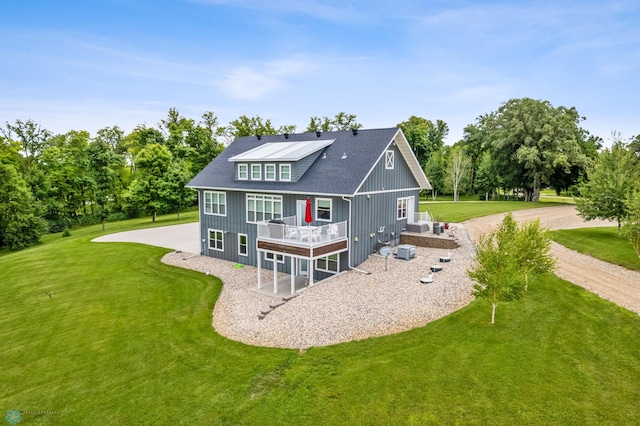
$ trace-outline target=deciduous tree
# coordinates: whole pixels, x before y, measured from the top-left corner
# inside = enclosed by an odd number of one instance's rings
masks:
[[[579,214],[587,220],[597,219],[614,220],[618,223],[618,235],[620,235],[622,220],[629,214],[627,202],[640,184],[640,175],[637,156],[631,151],[627,149],[621,141],[616,141],[610,149],[605,149],[600,155],[594,167],[588,174],[588,181],[579,186],[580,197],[576,199],[576,204]]]
[[[457,146],[452,149],[450,159],[447,168],[447,181],[451,188],[453,193],[453,201],[456,202],[459,200],[459,191],[467,179],[471,162],[469,158],[460,146]]]
[[[555,259],[550,253],[551,241],[550,233],[548,229],[540,227],[539,219],[525,222],[518,226],[515,237],[517,250],[515,251],[525,282],[525,291],[528,291],[529,282],[531,277],[537,276],[554,271],[556,262]]]
[[[554,107],[547,101],[523,98],[509,100],[494,113],[490,115],[487,124],[493,145],[501,155],[498,159],[501,163],[500,167],[505,176],[509,176],[511,185],[524,187],[526,201],[538,201],[542,184],[549,184],[550,177],[559,170],[569,173],[572,165],[587,165],[587,157],[582,151],[578,140],[582,131],[578,126],[582,118],[575,108]]]
[[[429,120],[421,117],[412,116],[408,120],[398,124],[398,127],[402,130],[419,162],[424,167],[433,154],[441,150],[444,145],[444,139],[447,135],[449,130],[448,126],[443,120],[437,120],[435,124]]]
[[[477,297],[487,299],[492,305],[491,324],[495,324],[495,312],[499,303],[518,299],[522,297],[524,289],[524,277],[515,252],[517,248],[514,237],[518,226],[510,213],[505,216],[498,229],[480,237],[476,247],[476,254],[475,263],[472,269],[467,272],[469,276],[476,281],[473,294]]]

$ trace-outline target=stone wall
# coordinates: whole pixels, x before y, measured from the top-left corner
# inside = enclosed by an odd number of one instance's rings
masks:
[[[442,238],[412,233],[403,232],[400,236],[400,244],[410,244],[422,247],[446,249],[456,249],[461,246],[452,238],[448,237],[442,237]]]

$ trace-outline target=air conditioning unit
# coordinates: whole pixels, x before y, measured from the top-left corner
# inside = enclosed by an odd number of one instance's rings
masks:
[[[416,255],[416,246],[414,245],[404,244],[402,245],[397,246],[397,252],[396,256],[399,260],[400,259],[408,260],[415,257]]]

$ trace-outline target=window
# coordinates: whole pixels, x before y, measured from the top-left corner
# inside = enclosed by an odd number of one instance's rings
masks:
[[[254,194],[246,194],[246,219],[247,223],[255,223],[263,221],[267,221],[273,219],[277,219],[282,217],[282,196]]]
[[[339,270],[339,259],[338,254],[333,254],[326,257],[317,259],[316,262],[316,270],[320,271],[332,273],[337,273]]]
[[[260,180],[262,179],[261,174],[261,165],[259,164],[251,164],[251,180]]]
[[[265,259],[272,261],[274,260],[274,256],[275,256],[276,262],[279,263],[284,263],[284,256],[281,254],[276,254],[272,252],[265,252]]]
[[[392,150],[389,150],[385,151],[385,169],[394,169],[394,151]]]
[[[248,165],[246,164],[238,164],[237,169],[237,179],[240,180],[248,180]]]
[[[276,179],[276,165],[274,164],[265,164],[265,180],[268,181],[275,181]]]
[[[204,191],[204,212],[205,214],[221,216],[226,216],[226,192],[220,192]]]
[[[316,210],[316,220],[320,221],[324,221],[331,222],[332,218],[332,200],[323,198],[315,198]]]
[[[245,234],[238,234],[238,254],[243,256],[247,256],[248,254],[248,246],[247,242],[249,237]]]
[[[280,164],[280,181],[291,181],[291,165],[289,164]]]
[[[224,251],[224,232],[220,230],[209,229],[209,249],[220,251]]]
[[[398,198],[397,201],[397,219],[399,220],[403,219],[407,219],[407,213],[408,197],[404,197],[402,198]]]

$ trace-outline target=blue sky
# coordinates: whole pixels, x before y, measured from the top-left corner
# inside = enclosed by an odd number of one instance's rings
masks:
[[[341,111],[355,114],[366,129],[393,126],[413,115],[444,120],[450,126],[449,145],[461,138],[464,126],[474,122],[478,115],[493,111],[510,98],[528,97],[550,101],[555,106],[575,106],[587,120],[581,125],[607,141],[614,129],[627,138],[640,133],[640,3],[636,0],[606,1],[484,1],[352,0],[330,1],[302,0],[112,0],[72,1],[24,0],[4,2],[0,25],[0,123],[31,119],[55,133],[84,129],[93,133],[100,128],[117,125],[129,132],[138,124],[156,125],[173,106],[185,117],[199,119],[204,111],[214,111],[223,125],[241,115],[269,117],[275,126],[295,123],[302,132],[312,116],[332,116]]]

